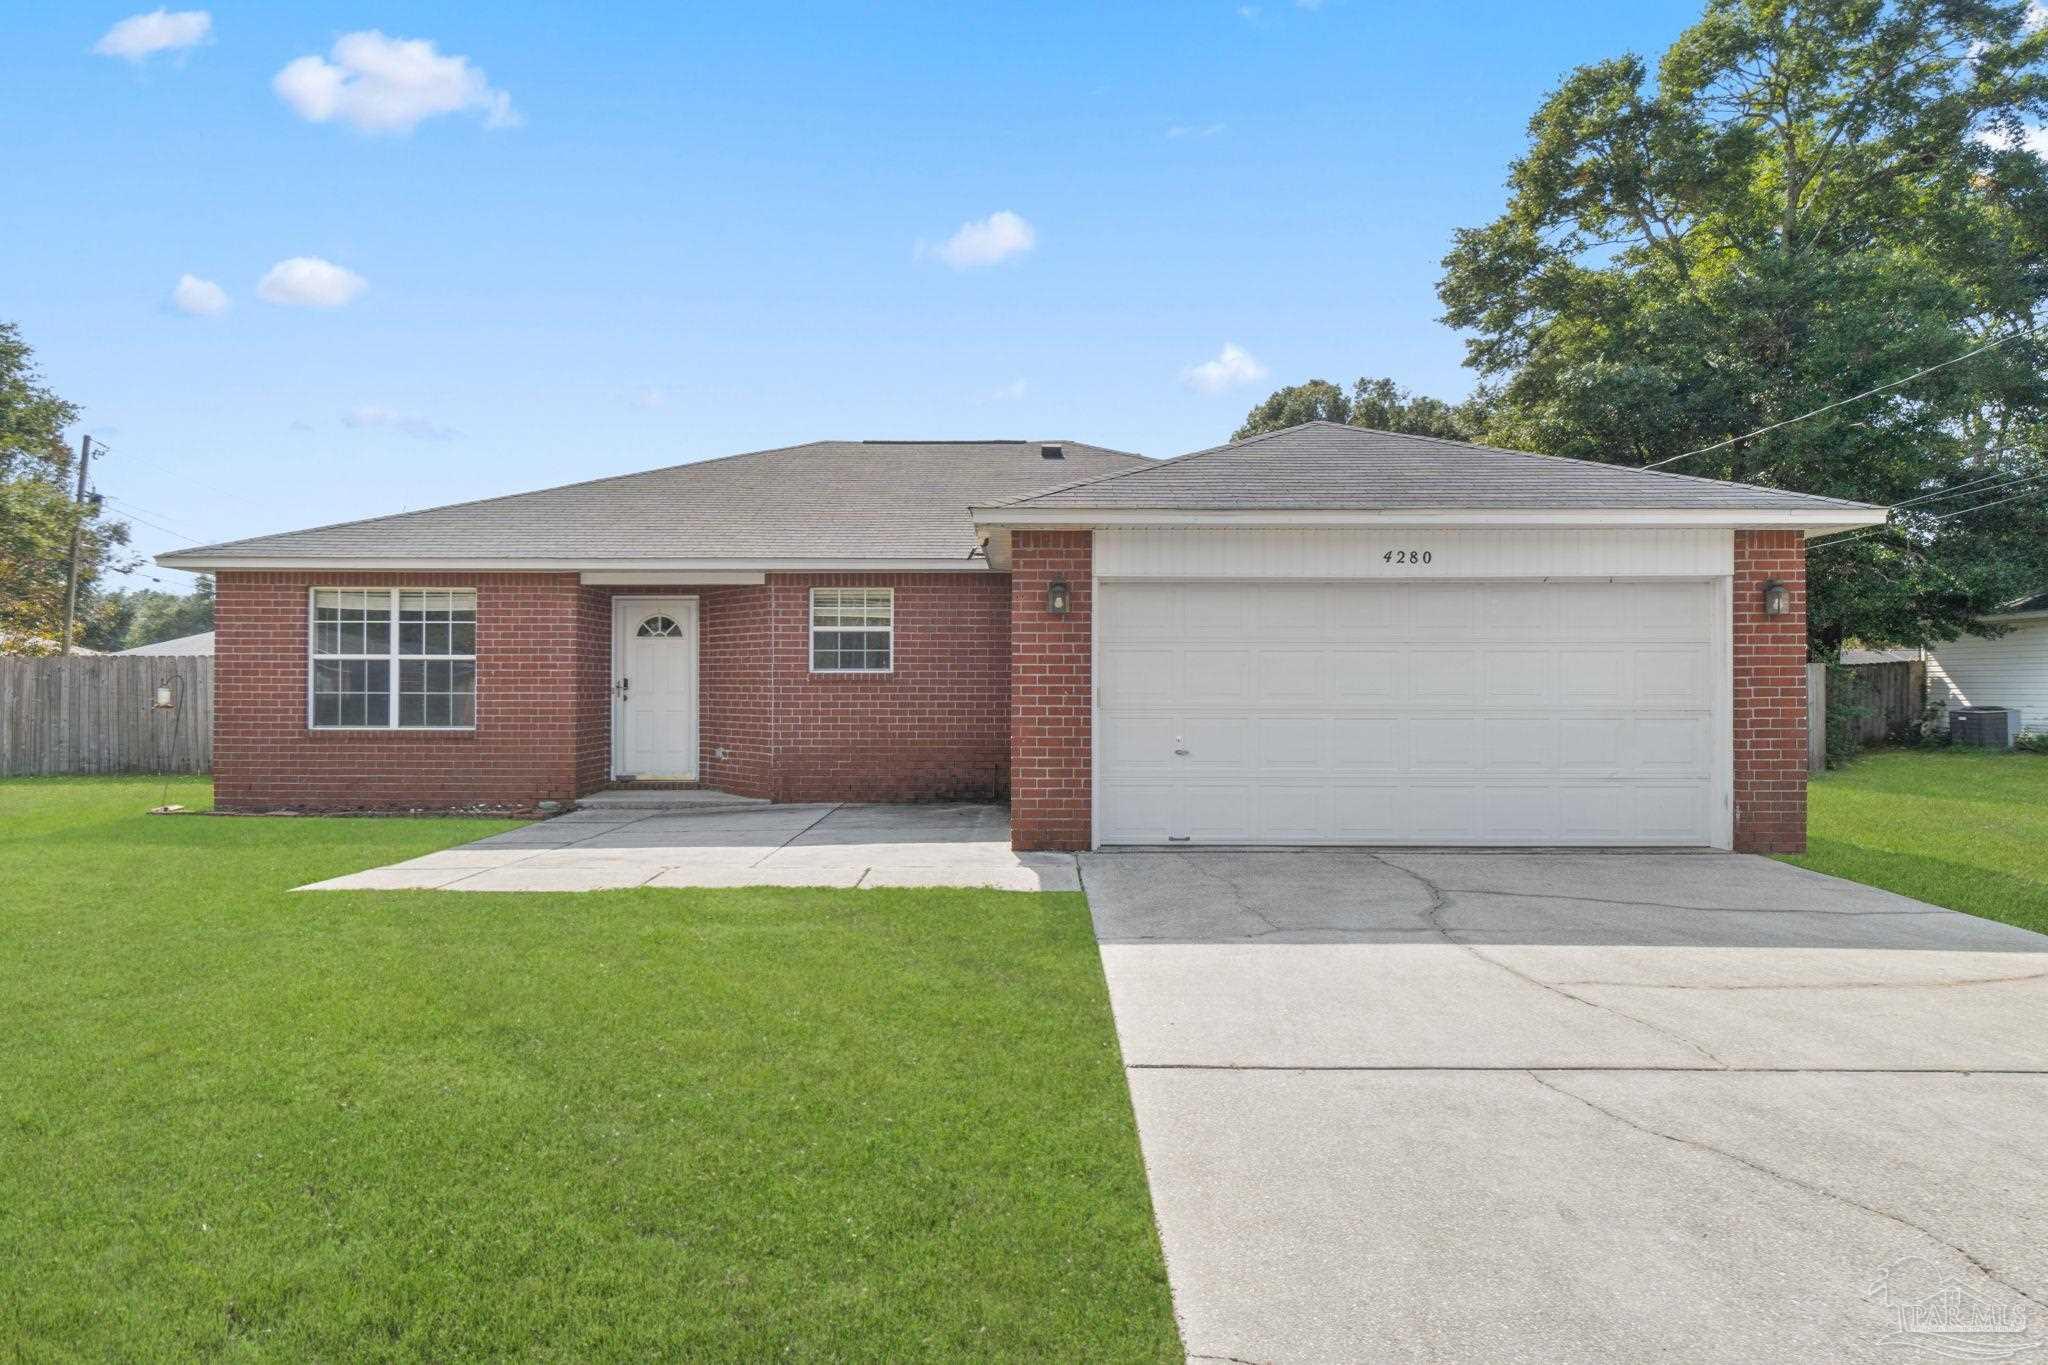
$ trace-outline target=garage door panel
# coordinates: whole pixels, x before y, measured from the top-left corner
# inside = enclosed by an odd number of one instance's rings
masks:
[[[1259,617],[1257,585],[1213,585],[1196,600],[1184,603],[1182,607],[1182,638],[1194,641],[1217,641],[1240,643],[1249,639]]]
[[[1569,700],[1584,706],[1620,705],[1631,701],[1634,695],[1633,650],[1620,646],[1561,647],[1557,652],[1557,666],[1561,692],[1560,700]]]
[[[1629,739],[1625,723],[1610,715],[1562,716],[1558,721],[1559,746],[1557,758],[1559,772],[1568,775],[1619,775],[1624,769],[1624,741]]]
[[[1465,715],[1412,717],[1405,724],[1409,771],[1419,774],[1477,773],[1483,763],[1483,739],[1472,717]]]
[[[1402,677],[1404,694],[1425,704],[1436,705],[1458,702],[1477,702],[1482,686],[1480,655],[1477,650],[1465,648],[1418,647],[1407,655]]]
[[[1173,718],[1162,716],[1105,713],[1101,720],[1099,748],[1106,769],[1122,772],[1137,772],[1149,768],[1179,772]]]
[[[1561,826],[1558,796],[1554,788],[1545,787],[1493,787],[1482,792],[1485,837],[1502,842],[1530,842],[1554,840],[1560,836]]]
[[[1407,823],[1418,842],[1479,842],[1482,830],[1484,794],[1478,786],[1435,786],[1417,785],[1409,788],[1406,795],[1410,816]]]
[[[1711,583],[1639,583],[1629,595],[1633,627],[1632,638],[1646,641],[1678,640],[1704,643],[1712,639],[1713,617],[1719,598]]]
[[[1415,587],[1410,613],[1409,631],[1412,638],[1420,640],[1467,640],[1484,637],[1486,612],[1486,595],[1483,586],[1467,584],[1420,584]]]
[[[1247,648],[1193,647],[1183,651],[1184,665],[1182,690],[1177,700],[1199,705],[1216,704],[1250,705],[1257,701],[1255,652]]]
[[[1329,695],[1332,701],[1341,705],[1372,705],[1385,703],[1400,698],[1403,654],[1400,650],[1385,648],[1336,647],[1328,652]]]
[[[1490,649],[1481,654],[1481,673],[1483,684],[1478,700],[1485,707],[1515,707],[1538,706],[1551,702],[1557,693],[1557,659],[1554,651],[1541,649]]]
[[[1196,842],[1250,842],[1254,838],[1251,817],[1254,791],[1249,783],[1190,783],[1183,788],[1182,803],[1184,814],[1182,823],[1188,840]]]
[[[1404,767],[1406,750],[1401,719],[1395,716],[1341,716],[1332,719],[1329,729],[1329,756],[1332,771],[1340,773],[1397,772]]]
[[[1402,587],[1379,585],[1347,585],[1328,589],[1329,639],[1332,644],[1360,643],[1401,637],[1405,630],[1410,592]]]
[[[1261,773],[1281,773],[1306,770],[1322,771],[1327,765],[1329,758],[1328,721],[1319,717],[1268,717],[1258,718],[1254,723],[1256,764]]]
[[[1101,838],[1107,842],[1552,844],[1702,844],[1711,842],[1726,740],[1716,729],[1726,625],[1715,618],[1725,600],[1715,582],[1148,583],[1131,598],[1128,584],[1105,584],[1100,659]],[[1116,633],[1150,611],[1143,640]],[[1178,620],[1180,635],[1163,636],[1158,620]]]
[[[1354,842],[1390,842],[1402,837],[1406,820],[1406,808],[1402,796],[1404,788],[1390,783],[1355,783],[1335,782],[1329,788],[1329,832],[1334,840]]]
[[[1632,768],[1641,773],[1706,777],[1712,760],[1711,734],[1706,718],[1695,715],[1678,716],[1639,716],[1628,722]]]
[[[1631,787],[1633,826],[1632,837],[1638,841],[1676,843],[1684,842],[1704,823],[1704,788],[1692,784],[1664,786],[1638,783]]]
[[[1312,648],[1262,648],[1257,651],[1256,667],[1257,703],[1263,706],[1296,702],[1318,702],[1323,700],[1327,659],[1323,650]]]
[[[1254,721],[1246,716],[1184,715],[1178,727],[1179,748],[1187,751],[1181,760],[1190,774],[1220,769],[1233,774],[1244,773],[1252,759],[1251,734]]]
[[[1100,630],[1102,639],[1133,643],[1152,641],[1178,642],[1188,636],[1181,616],[1185,593],[1177,584],[1119,584],[1101,596]]]
[[[1476,722],[1480,732],[1484,770],[1490,775],[1508,776],[1551,773],[1558,767],[1559,721],[1552,716],[1489,717]]]
[[[1556,595],[1548,584],[1533,583],[1494,586],[1484,591],[1483,598],[1483,633],[1491,639],[1542,641],[1554,639],[1558,630],[1558,608]]]
[[[1328,826],[1329,790],[1324,784],[1302,785],[1267,783],[1257,789],[1253,837],[1260,842],[1302,842],[1316,840]]]
[[[1149,782],[1105,781],[1101,788],[1100,837],[1106,843],[1162,843],[1168,841],[1176,831],[1171,827],[1178,813],[1180,783],[1177,777],[1172,781]]]
[[[1181,699],[1181,650],[1174,648],[1119,645],[1101,651],[1101,689],[1105,701],[1120,706],[1171,706]]]
[[[1560,842],[1621,843],[1630,841],[1631,835],[1628,818],[1630,795],[1625,788],[1610,785],[1596,786],[1560,786],[1557,790],[1559,819],[1558,836]]]
[[[1257,589],[1256,619],[1250,624],[1250,637],[1262,641],[1297,641],[1320,645],[1326,639],[1325,604],[1329,591],[1323,584],[1266,584]]]
[[[1703,707],[1709,704],[1707,669],[1708,650],[1705,646],[1644,648],[1637,650],[1634,657],[1635,694],[1633,699],[1637,706],[1662,708]]]

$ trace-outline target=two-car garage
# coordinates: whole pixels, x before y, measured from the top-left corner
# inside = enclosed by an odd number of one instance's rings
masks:
[[[1367,845],[1688,847],[1776,853],[1804,848],[1807,747],[1806,537],[1884,524],[1886,509],[1791,491],[1315,421],[973,510],[992,567],[1012,574],[1011,810],[1014,846],[1029,850],[1132,846]]]
[[[1265,532],[1098,533],[1096,691],[1097,843],[1726,846],[1728,835],[1727,533],[1640,534],[1630,546],[1632,576],[1586,573],[1582,538],[1479,531],[1408,535],[1392,560],[1383,535],[1323,536],[1304,564],[1302,536]],[[1181,577],[1204,552],[1266,576]],[[1515,561],[1552,572],[1478,579],[1457,576],[1462,568]],[[1289,575],[1290,561],[1309,572],[1368,568],[1371,579]]]
[[[1706,845],[1715,842],[1720,588],[1715,582],[1481,582],[1413,583],[1106,582],[1101,589],[1098,698],[1101,842]]]

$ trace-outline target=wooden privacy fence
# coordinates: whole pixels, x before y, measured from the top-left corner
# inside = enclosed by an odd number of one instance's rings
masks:
[[[213,704],[213,658],[204,656],[76,656],[69,658],[0,658],[0,776],[210,771]],[[175,706],[161,710],[154,705],[159,686],[170,687]]]
[[[1846,700],[1865,712],[1853,721],[1858,742],[1878,744],[1921,722],[1925,702],[1926,666],[1922,661],[1893,662],[1846,665],[1842,669],[1854,680],[1855,688]]]

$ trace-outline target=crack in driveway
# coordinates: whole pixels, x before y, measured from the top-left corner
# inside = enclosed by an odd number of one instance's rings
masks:
[[[2035,1305],[2048,1309],[2048,1303],[2002,1277],[1974,1253],[1904,1216],[1858,1200],[1808,1180],[1778,1170],[1749,1157],[1702,1140],[1684,1137],[1648,1126],[1562,1086],[1533,1070],[1525,1072],[1535,1084],[1584,1106],[1639,1133],[1722,1158],[1778,1182],[1895,1223],[1960,1256],[1986,1278]]]
[[[1719,1066],[1725,1067],[1727,1063],[1698,1042],[1669,1028],[1547,982],[1483,951],[1477,946],[1455,937],[1455,931],[1443,923],[1442,912],[1451,905],[1450,893],[1431,879],[1418,872],[1395,863],[1378,854],[1368,854],[1374,861],[1414,880],[1429,892],[1431,899],[1422,916],[1447,943],[1462,949],[1476,958],[1529,984],[1586,1007],[1621,1018],[1657,1033],[1676,1042]]]
[[[1692,913],[1756,914],[1847,917],[1936,915],[1952,913],[1936,907],[1914,910],[1832,910],[1811,908],[1700,906],[1652,901],[1563,894],[1497,890],[1461,887],[1443,887],[1449,893],[1515,899],[1553,900],[1646,909],[1663,909]]]

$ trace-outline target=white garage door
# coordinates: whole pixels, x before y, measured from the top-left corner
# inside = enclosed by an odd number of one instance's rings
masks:
[[[1401,843],[1503,845],[1701,845],[1716,842],[1718,678],[1725,675],[1715,582],[1437,582],[1104,583],[1098,637],[1099,840],[1103,843]]]

